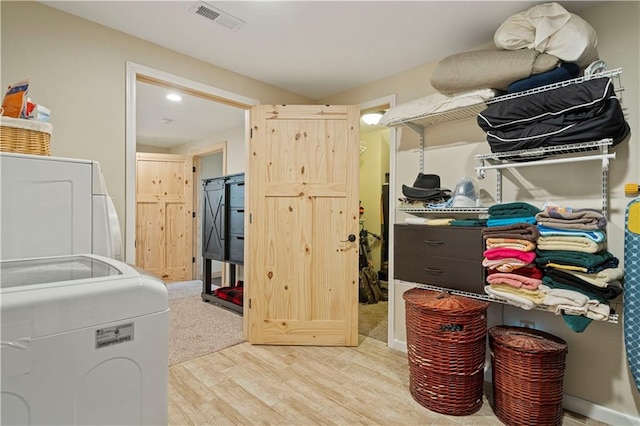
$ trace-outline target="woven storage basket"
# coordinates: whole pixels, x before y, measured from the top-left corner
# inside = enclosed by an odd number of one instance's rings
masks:
[[[407,339],[411,394],[418,403],[433,411],[450,415],[469,415],[479,410],[482,405],[487,328],[486,313],[489,303],[465,297],[415,288],[405,292],[403,296],[405,300]]]
[[[520,327],[497,326],[489,329],[489,341],[491,352],[494,404],[494,412],[499,419],[509,425],[562,425],[562,416],[563,382],[567,345],[565,341],[555,336],[538,330]]]
[[[26,120],[7,117],[0,117],[0,151],[27,154],[43,155],[47,156],[51,155],[50,144],[50,140],[53,129],[52,124],[33,120]]]

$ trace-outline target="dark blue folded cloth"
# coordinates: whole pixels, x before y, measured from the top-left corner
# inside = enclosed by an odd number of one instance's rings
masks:
[[[514,82],[507,88],[507,93],[514,93],[558,82],[567,80],[578,77],[580,71],[580,67],[573,63],[562,63],[560,66],[549,71],[537,74],[534,74],[529,77]]]

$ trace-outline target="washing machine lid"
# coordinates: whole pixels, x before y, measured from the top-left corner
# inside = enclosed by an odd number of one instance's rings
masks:
[[[106,324],[130,323],[139,317],[168,312],[168,296],[165,284],[158,278],[138,272],[132,267],[120,261],[92,254],[0,261],[0,324],[4,342],[6,336],[14,336],[9,339],[33,339],[90,327],[101,327]]]
[[[3,263],[0,272],[0,288],[8,288],[28,285],[45,284],[65,281],[82,280],[120,275],[124,273],[113,265],[92,257],[82,256],[70,256],[66,257],[40,258],[19,260]]]

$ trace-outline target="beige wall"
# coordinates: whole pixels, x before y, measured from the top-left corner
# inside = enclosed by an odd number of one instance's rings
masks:
[[[565,391],[569,394],[622,413],[637,417],[640,413],[640,396],[631,378],[626,363],[623,339],[622,322],[615,324],[595,322],[580,334],[569,331],[560,317],[541,312],[530,312],[493,303],[490,314],[490,326],[502,323],[517,325],[521,319],[534,321],[537,327],[566,339],[569,347],[565,377]],[[640,68],[640,2],[608,2],[583,11],[579,14],[592,25],[598,34],[598,48],[601,58],[612,68],[623,67],[622,81],[624,88],[622,103],[632,131],[631,139],[614,148],[617,157],[611,164],[609,177],[610,195],[609,250],[623,261],[623,249],[624,209],[629,199],[624,197],[624,182],[640,182],[640,98],[639,94]],[[579,207],[600,208],[601,175],[599,162],[585,162],[557,166],[529,167],[513,172],[505,172],[503,201],[524,201],[541,206],[547,199]],[[457,181],[466,175],[475,176],[473,155],[490,151],[483,134],[473,119],[430,127],[426,131],[425,170],[441,175],[442,185],[453,189]],[[357,103],[395,93],[399,104],[434,93],[428,80],[436,64],[425,65],[320,101],[328,104]],[[395,187],[397,195],[403,183],[412,183],[419,169],[418,138],[414,132],[403,127],[398,139]],[[407,288],[396,286],[394,294],[394,336],[397,342],[406,342],[403,294]],[[487,178],[479,182],[487,203],[492,202],[495,196],[495,172],[487,172]],[[404,220],[404,215],[398,215],[396,222]],[[479,44],[487,45],[487,40],[479,40]]]
[[[370,131],[361,133],[361,143],[366,149],[360,156],[360,199],[366,211],[362,217],[365,221],[363,225],[365,229],[378,235],[382,235],[382,207],[381,203],[382,191],[382,185],[384,181],[384,174],[389,171],[389,129]],[[370,236],[369,240],[374,271],[381,270],[382,241]]]
[[[31,76],[30,95],[33,100],[50,108],[54,130],[51,142],[52,155],[97,160],[102,166],[107,186],[116,206],[123,231],[125,213],[125,63],[129,61],[192,80],[267,103],[309,103],[308,99],[161,47],[57,10],[36,2],[1,2],[1,83],[4,87],[27,76]]]

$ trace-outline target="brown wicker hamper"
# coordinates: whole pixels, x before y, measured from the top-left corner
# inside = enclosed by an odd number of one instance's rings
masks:
[[[47,156],[51,155],[50,144],[50,140],[53,128],[51,124],[33,120],[28,120],[5,117],[0,117],[0,151],[27,154],[43,155]]]
[[[489,329],[489,341],[491,353],[494,407],[494,413],[504,423],[510,425],[562,425],[562,416],[563,382],[567,345],[564,340],[543,331],[521,327],[497,326]]]
[[[410,390],[413,398],[427,409],[444,414],[460,416],[472,414],[480,409],[482,405],[487,328],[486,313],[489,303],[447,293],[414,288],[407,291],[402,295],[405,301],[408,356],[410,379]]]

